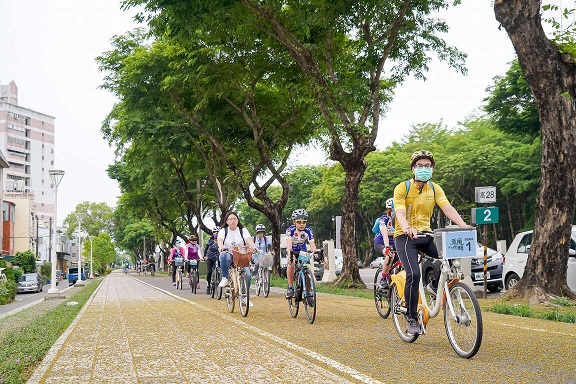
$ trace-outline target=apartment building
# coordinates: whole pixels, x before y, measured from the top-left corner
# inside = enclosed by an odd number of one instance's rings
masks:
[[[16,217],[18,232],[15,236],[15,252],[30,249],[35,251],[39,228],[47,228],[51,219],[54,215],[54,192],[51,186],[51,181],[48,171],[54,168],[54,139],[55,117],[18,105],[18,87],[13,80],[8,84],[0,84],[0,152],[4,154],[9,167],[4,169],[1,182],[6,195],[10,196],[11,201],[18,201],[17,206],[18,213]]]

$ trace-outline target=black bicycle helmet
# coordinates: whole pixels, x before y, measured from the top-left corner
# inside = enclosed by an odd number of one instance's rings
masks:
[[[219,226],[215,226],[214,228],[213,226],[212,232],[214,233],[218,233],[221,229],[221,227]]]
[[[431,161],[433,167],[435,164],[434,155],[430,152],[425,150],[420,150],[413,153],[410,160],[410,168],[414,167],[414,165],[418,160],[423,159],[427,159]]]

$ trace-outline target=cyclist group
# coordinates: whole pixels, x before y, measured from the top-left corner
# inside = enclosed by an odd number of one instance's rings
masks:
[[[406,273],[406,286],[405,293],[407,312],[408,334],[421,334],[421,327],[417,320],[418,288],[421,275],[418,259],[419,253],[423,253],[433,258],[438,258],[438,252],[431,236],[418,237],[420,232],[431,232],[430,220],[435,206],[439,207],[447,218],[460,227],[464,228],[468,226],[448,200],[442,188],[431,180],[435,164],[434,154],[424,149],[413,153],[410,159],[410,168],[414,178],[395,185],[393,198],[386,200],[386,211],[377,221],[375,228],[374,248],[377,254],[382,254],[384,258],[379,288],[386,291],[389,287],[389,270],[396,257],[401,261]],[[225,287],[228,283],[228,274],[232,258],[230,250],[233,246],[244,245],[248,246],[257,254],[264,254],[267,250],[264,225],[260,224],[256,225],[256,236],[252,237],[247,229],[243,227],[236,213],[229,213],[223,228],[217,226],[213,228],[213,235],[208,241],[204,250],[208,273],[207,277],[208,285],[206,293],[210,294],[210,284],[213,263],[219,258],[222,276],[218,287]],[[322,257],[316,247],[312,228],[307,225],[308,215],[305,209],[295,209],[291,216],[292,224],[286,229],[286,248],[291,251],[288,256],[287,271],[288,287],[286,293],[287,298],[294,297],[294,275],[295,259],[299,253],[308,247],[314,252],[316,260]],[[183,257],[187,251],[187,259],[200,257],[194,235],[185,249],[177,242],[171,251],[169,260],[173,263],[174,258],[179,255]],[[249,282],[250,268],[243,268]],[[172,279],[175,286],[175,268],[172,268]],[[429,292],[435,292],[435,287],[429,286]],[[258,264],[258,258],[253,261]]]

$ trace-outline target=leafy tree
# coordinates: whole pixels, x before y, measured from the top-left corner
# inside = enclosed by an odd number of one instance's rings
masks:
[[[344,253],[348,255],[347,267],[339,279],[362,284],[356,263],[356,254],[354,246],[355,216],[359,187],[366,168],[365,155],[375,150],[374,142],[378,132],[380,114],[391,99],[392,91],[409,73],[424,79],[430,52],[436,52],[439,58],[458,70],[463,71],[462,62],[464,55],[446,44],[438,34],[446,32],[448,28],[444,21],[429,16],[434,12],[449,6],[447,1],[372,1],[352,2],[346,1],[286,2],[242,0],[238,2],[188,1],[125,0],[124,7],[144,5],[140,20],[146,20],[156,37],[169,35],[181,41],[195,40],[199,34],[208,47],[214,41],[226,41],[224,57],[249,56],[249,52],[282,58],[285,67],[296,67],[302,72],[293,81],[307,86],[320,114],[331,159],[340,162],[345,172],[346,189],[344,194],[342,234]],[[252,40],[243,39],[248,35]]]
[[[538,116],[538,108],[531,93],[530,87],[517,60],[514,60],[511,65],[505,76],[500,76],[495,78],[495,84],[486,90],[490,92],[490,96],[485,99],[487,103],[484,109],[488,112],[498,128],[505,132],[526,135],[532,139],[540,135],[540,126]]]
[[[541,133],[541,176],[536,215],[538,224],[535,228],[524,276],[520,283],[506,294],[510,297],[520,297],[543,302],[548,300],[549,294],[567,296],[576,299],[576,294],[569,289],[566,282],[566,269],[570,239],[570,233],[576,207],[576,129],[576,68],[574,50],[574,26],[570,25],[568,34],[556,34],[556,41],[547,37],[542,26],[541,13],[541,0],[499,0],[494,3],[495,17],[507,31],[518,56],[518,61],[538,107]],[[561,12],[562,18],[573,14],[574,9]]]
[[[88,264],[90,263],[91,247],[92,245],[92,264],[93,272],[98,272],[99,274],[103,274],[108,266],[114,262],[116,254],[110,235],[104,232],[96,236],[91,243],[89,239],[86,239],[83,244],[83,258]]]
[[[30,250],[17,252],[12,263],[18,266],[26,273],[32,273],[36,271],[36,259],[34,254]]]
[[[113,233],[113,210],[104,202],[97,203],[85,201],[85,202],[78,204],[73,212],[69,213],[64,220],[65,226],[68,228],[66,233],[68,237],[72,237],[74,232],[78,226],[78,223],[76,213],[84,213],[85,215],[82,221],[82,230],[91,235],[97,235],[98,233],[105,232],[111,234]]]

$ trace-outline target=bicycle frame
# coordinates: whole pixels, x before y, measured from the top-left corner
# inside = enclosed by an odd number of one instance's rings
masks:
[[[450,267],[449,261],[445,259],[441,259],[441,272],[436,295],[436,299],[432,306],[429,306],[426,298],[423,284],[421,278],[419,282],[419,299],[418,310],[423,312],[422,322],[424,326],[422,332],[426,333],[425,327],[430,319],[435,317],[439,314],[445,299],[448,306],[452,318],[456,318],[453,304],[450,296],[445,294],[453,284],[463,279],[463,274],[460,269],[459,259],[453,260],[453,268]],[[403,298],[406,278],[405,269],[391,276],[392,282],[398,287],[399,293]],[[454,264],[457,264],[456,268]]]

